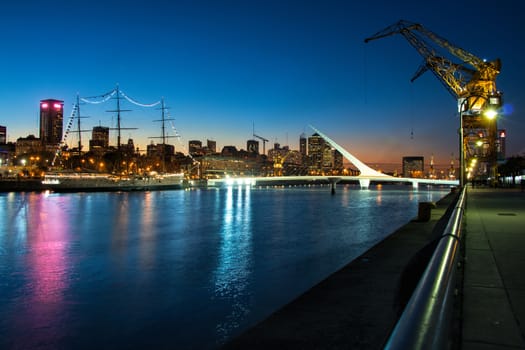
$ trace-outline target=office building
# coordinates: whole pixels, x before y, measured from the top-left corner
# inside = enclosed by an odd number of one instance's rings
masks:
[[[199,140],[190,140],[188,143],[188,151],[191,156],[199,156],[203,155],[202,144],[203,143]]]
[[[96,151],[94,152],[100,151],[102,152],[107,150],[109,146],[109,127],[95,126],[92,130],[92,137],[89,143],[89,147],[90,151]]]
[[[303,132],[300,136],[299,143],[299,151],[303,158],[306,158],[307,154],[307,139],[305,134]]]
[[[333,170],[337,171],[338,172],[342,172],[344,168],[344,159],[343,155],[338,151],[339,150],[333,149],[332,155],[333,159]]]
[[[314,172],[318,172],[322,170],[323,164],[323,157],[325,146],[325,142],[323,138],[316,133],[315,133],[310,137],[308,139],[308,154],[309,164],[310,170]]]
[[[42,152],[42,144],[41,140],[33,135],[30,135],[25,138],[18,138],[16,142],[16,148],[15,152],[17,156],[27,154],[34,154]]]
[[[0,126],[0,144],[6,144],[7,140],[7,128],[4,126]]]
[[[217,152],[216,149],[216,141],[207,139],[207,143],[208,153],[212,153],[212,154]]]
[[[247,141],[247,150],[250,154],[251,153],[259,154],[259,142],[256,140],[255,140],[252,139]]]
[[[402,158],[403,177],[410,178],[422,178],[424,173],[424,157],[420,156],[408,156]]]
[[[148,157],[158,157],[160,158],[165,157],[163,158],[171,157],[175,155],[175,148],[173,145],[167,144],[156,144],[150,143],[152,144],[147,145],[147,153],[146,153]]]
[[[63,134],[63,101],[54,99],[40,100],[40,140],[44,149],[50,151],[54,151],[61,142]]]

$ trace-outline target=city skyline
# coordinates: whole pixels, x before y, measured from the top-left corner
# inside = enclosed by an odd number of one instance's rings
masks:
[[[472,1],[459,1],[455,6],[470,10],[468,19],[462,12],[413,1],[394,3],[379,1],[376,6],[335,1],[274,1],[172,2],[94,2],[85,7],[62,1],[40,3],[31,1],[23,4],[8,4],[0,19],[4,45],[11,53],[0,58],[3,85],[0,89],[4,105],[0,125],[7,125],[8,141],[38,133],[39,100],[51,98],[64,100],[64,122],[68,119],[77,94],[83,97],[99,95],[113,89],[117,83],[131,97],[146,104],[165,99],[181,141],[170,140],[177,150],[187,152],[189,140],[216,140],[218,150],[228,144],[244,149],[253,131],[269,139],[267,150],[276,142],[299,150],[299,134],[313,135],[308,124],[314,125],[368,163],[399,163],[404,155],[435,157],[436,163],[449,163],[452,155],[457,158],[459,120],[455,101],[430,72],[411,84],[410,78],[421,62],[420,56],[400,35],[367,44],[362,43],[365,38],[402,18],[417,22],[479,57],[502,58],[503,66],[497,82],[505,103],[499,127],[507,129],[507,156],[525,152],[525,143],[520,137],[525,131],[521,115],[525,94],[520,86],[524,73],[520,66],[525,36],[518,17],[522,5],[504,1],[489,10]],[[123,143],[130,136],[142,150],[160,133],[159,110],[137,109],[133,111],[123,116],[124,127],[136,127],[140,129],[123,133]],[[112,116],[104,111],[115,107],[107,104],[102,110],[85,110],[91,118],[82,121],[85,129],[100,125],[114,127]]]

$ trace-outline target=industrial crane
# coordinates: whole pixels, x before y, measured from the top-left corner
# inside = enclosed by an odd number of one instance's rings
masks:
[[[491,168],[491,175],[494,180],[496,165],[496,119],[486,120],[481,116],[490,114],[494,117],[501,105],[501,92],[496,89],[496,79],[501,69],[501,61],[497,59],[490,61],[483,60],[464,50],[455,46],[445,39],[430,31],[419,24],[401,20],[366,39],[365,43],[400,33],[418,52],[424,58],[423,62],[411,80],[412,82],[428,70],[432,71],[437,78],[457,101],[461,122],[461,144],[460,153],[462,157],[460,161],[461,171],[460,181],[463,185],[463,174],[465,161],[463,157],[465,149],[472,149],[473,140],[467,138],[472,134],[483,135],[486,140],[487,147],[484,155]],[[455,62],[437,53],[436,46],[443,48],[452,56],[458,58],[460,62]],[[470,131],[465,134],[465,130]]]
[[[274,176],[282,176],[283,174],[283,167],[284,163],[286,160],[293,152],[289,150],[283,157],[281,154],[275,156],[274,161]]]
[[[269,142],[269,140],[263,137],[256,134],[255,133],[255,128],[253,123],[252,130],[253,137],[260,139],[263,143],[263,154],[266,154],[265,149],[266,142]]]
[[[489,104],[495,104],[496,100],[488,101],[493,97],[501,97],[501,93],[496,88],[496,78],[501,69],[501,61],[497,59],[488,62],[460,48],[453,45],[447,40],[428,30],[420,24],[402,20],[365,39],[365,43],[396,34],[402,34],[407,40],[419,53],[423,57],[424,61],[412,79],[413,82],[426,71],[431,70],[450,93],[461,102],[466,98],[469,102],[462,111],[480,112]],[[445,57],[439,55],[428,40],[445,49],[452,55],[460,59],[461,63],[455,63]]]

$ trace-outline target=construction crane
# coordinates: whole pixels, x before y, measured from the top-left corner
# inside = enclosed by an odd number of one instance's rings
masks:
[[[269,142],[269,140],[256,134],[255,135],[255,130],[254,125],[253,123],[252,131],[253,137],[254,137],[261,140],[263,143],[263,154],[266,154],[265,149],[266,142]]]
[[[286,160],[293,152],[289,150],[283,157],[282,154],[280,154],[276,155],[273,160],[274,162],[274,176],[282,176],[283,174],[283,167]]]
[[[402,34],[407,40],[419,53],[423,57],[424,61],[410,81],[415,80],[425,72],[430,69],[445,87],[458,101],[469,100],[468,104],[464,106],[464,111],[478,112],[484,109],[488,103],[495,104],[496,100],[488,101],[493,97],[501,97],[501,93],[496,89],[496,78],[501,69],[501,61],[497,59],[490,61],[483,60],[468,52],[451,44],[450,42],[425,28],[420,24],[402,20],[365,39],[365,43],[396,34]],[[445,49],[452,55],[460,59],[460,63],[453,62],[445,57],[439,55],[429,40],[435,44]]]
[[[365,39],[365,43],[382,38],[397,34],[401,34],[418,52],[424,58],[423,62],[411,80],[412,82],[429,70],[433,73],[457,101],[461,124],[461,145],[460,154],[464,154],[465,149],[472,150],[473,140],[468,138],[472,134],[483,134],[488,144],[485,159],[491,168],[491,177],[495,179],[496,155],[496,118],[487,119],[481,117],[485,115],[494,117],[501,105],[502,93],[496,89],[496,79],[501,70],[501,62],[498,58],[490,62],[480,58],[452,44],[447,40],[430,31],[419,24],[401,20],[394,24]],[[437,47],[443,48],[452,56],[460,60],[457,62],[438,54]],[[464,161],[463,157],[460,161],[461,169],[461,184],[463,182]]]

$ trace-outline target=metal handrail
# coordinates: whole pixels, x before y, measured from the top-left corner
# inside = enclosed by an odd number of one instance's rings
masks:
[[[424,273],[395,327],[386,343],[384,348],[395,350],[400,349],[404,350],[411,349],[444,349],[449,347],[448,343],[452,316],[455,286],[454,285],[462,231],[462,222],[466,198],[466,187],[463,187],[458,200],[440,240]]]

